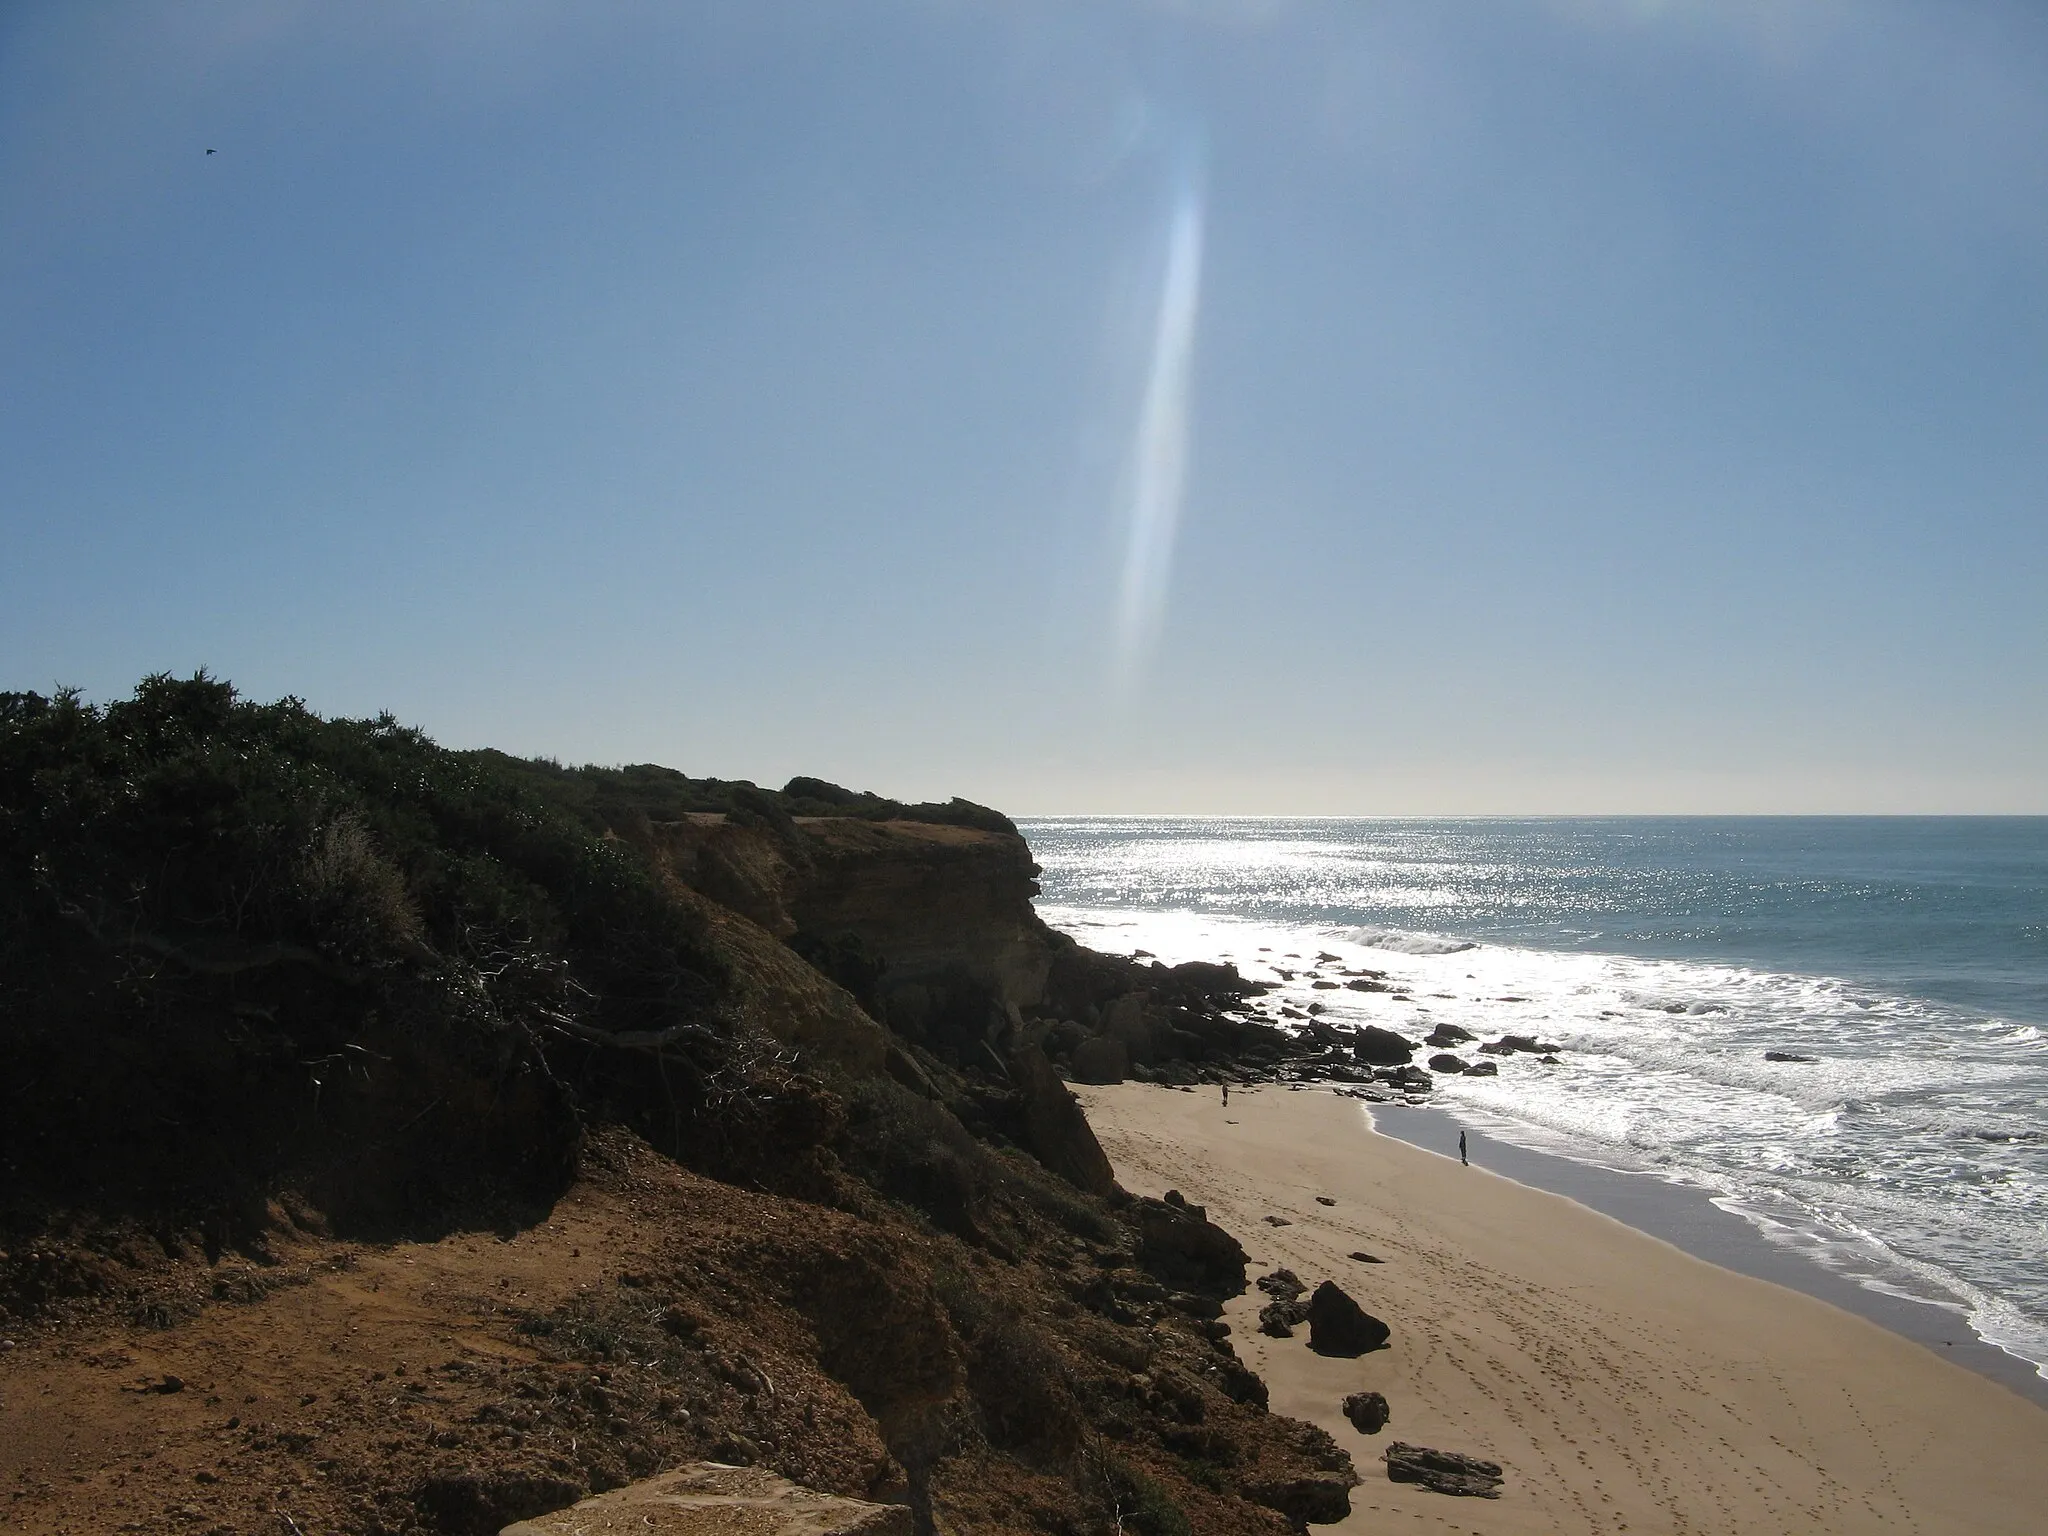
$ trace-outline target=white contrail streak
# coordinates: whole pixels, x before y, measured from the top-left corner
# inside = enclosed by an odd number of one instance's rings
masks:
[[[1118,599],[1116,633],[1116,677],[1120,686],[1133,685],[1142,671],[1163,624],[1174,544],[1181,515],[1189,441],[1189,392],[1192,356],[1199,306],[1204,227],[1203,193],[1197,176],[1185,177],[1174,204],[1159,292],[1150,363],[1130,461],[1128,537]]]

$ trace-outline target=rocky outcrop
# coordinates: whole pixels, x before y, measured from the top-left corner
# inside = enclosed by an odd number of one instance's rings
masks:
[[[500,1536],[596,1536],[613,1532],[638,1536],[859,1536],[912,1536],[912,1514],[907,1506],[876,1504],[819,1492],[758,1468],[699,1462],[583,1500],[567,1509],[506,1527]]]
[[[1169,1282],[1233,1296],[1245,1290],[1248,1256],[1235,1238],[1207,1219],[1205,1207],[1189,1203],[1176,1191],[1168,1191],[1162,1200],[1135,1199],[1130,1214],[1139,1229],[1140,1259],[1146,1268]]]
[[[1503,1474],[1500,1464],[1467,1455],[1396,1442],[1389,1446],[1384,1455],[1389,1481],[1418,1484],[1433,1491],[1451,1495],[1499,1498]]]
[[[1346,1520],[1351,1513],[1350,1491],[1358,1479],[1333,1473],[1323,1473],[1247,1484],[1246,1493],[1253,1501],[1277,1510],[1301,1527],[1311,1524],[1333,1524]]]
[[[1353,1357],[1384,1347],[1390,1338],[1390,1329],[1385,1323],[1367,1313],[1344,1291],[1333,1282],[1325,1280],[1310,1297],[1307,1320],[1310,1328],[1310,1348],[1318,1354]]]

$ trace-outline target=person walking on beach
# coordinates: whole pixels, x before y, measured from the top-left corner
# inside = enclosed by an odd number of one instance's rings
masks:
[[[1461,1162],[1461,1165],[1469,1166],[1467,1139],[1466,1133],[1461,1129],[1458,1143]]]
[[[1222,1104],[1227,1108],[1229,1096],[1229,1085],[1225,1081],[1221,1086]]]

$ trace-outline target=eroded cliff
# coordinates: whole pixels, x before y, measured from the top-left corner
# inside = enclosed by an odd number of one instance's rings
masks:
[[[1037,921],[1030,851],[1001,817],[971,805],[909,807],[803,780],[779,794],[651,769],[577,770],[445,750],[388,722],[321,721],[293,702],[256,707],[206,678],[149,681],[126,706],[0,695],[0,1077],[11,1093],[0,1132],[0,1447],[17,1527],[56,1531],[113,1509],[130,1528],[477,1533],[685,1460],[750,1461],[836,1494],[904,1501],[921,1531],[1272,1531],[1343,1502],[1349,1458],[1311,1428],[1272,1415],[1215,1317],[1243,1272],[1204,1261],[1232,1246],[1195,1214],[1128,1202],[1054,1065],[1085,1040],[1112,1038],[1181,1064],[1212,1048],[1241,983],[1087,956]]]

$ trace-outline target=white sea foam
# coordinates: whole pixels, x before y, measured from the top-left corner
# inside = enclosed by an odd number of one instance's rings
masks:
[[[1361,927],[1333,930],[1333,934],[1368,948],[1415,955],[1444,955],[1461,953],[1478,947],[1474,942],[1436,935],[1375,928]]]

